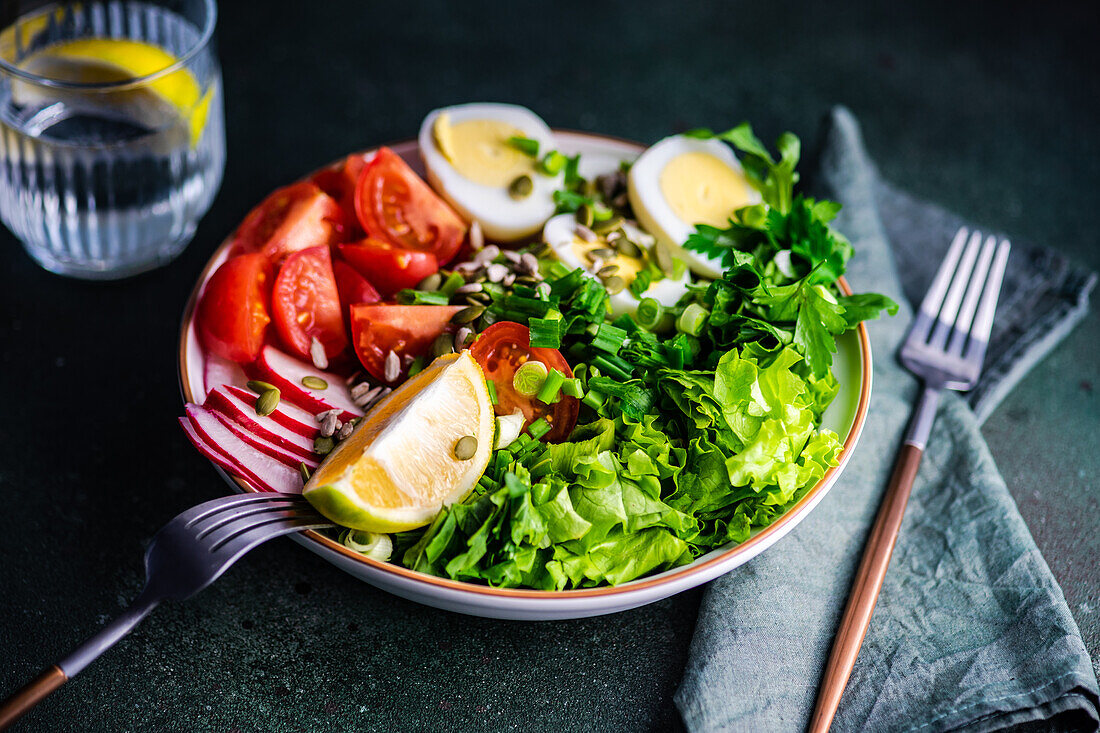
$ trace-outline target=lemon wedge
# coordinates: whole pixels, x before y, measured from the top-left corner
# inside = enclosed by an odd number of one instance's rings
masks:
[[[494,412],[482,370],[467,350],[460,354],[440,357],[372,409],[350,436],[337,446],[317,469],[303,488],[304,497],[323,515],[342,526],[378,533],[389,533],[413,529],[430,523],[444,505],[460,501],[469,494],[487,467],[493,447],[495,424]]]

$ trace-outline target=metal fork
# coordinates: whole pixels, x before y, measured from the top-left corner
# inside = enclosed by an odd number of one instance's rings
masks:
[[[334,526],[297,494],[259,493],[223,497],[200,504],[176,516],[156,534],[145,555],[146,583],[142,592],[126,611],[66,657],[0,704],[0,730],[5,729],[40,701],[77,674],[130,631],[163,600],[185,600],[209,585],[248,551],[272,538],[306,529]]]
[[[835,714],[856,659],[881,588],[911,490],[932,426],[943,389],[968,391],[979,379],[991,332],[998,297],[1010,250],[1009,241],[985,238],[977,231],[970,234],[964,226],[958,230],[901,348],[899,358],[904,367],[922,379],[924,385],[872,530],[829,658],[809,730],[813,733],[827,732]]]

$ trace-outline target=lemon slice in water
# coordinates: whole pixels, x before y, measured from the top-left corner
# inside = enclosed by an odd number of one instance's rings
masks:
[[[466,350],[461,354],[441,357],[378,404],[314,472],[302,493],[320,513],[337,523],[350,528],[385,533],[409,530],[430,523],[443,505],[460,501],[470,493],[488,465],[494,441],[495,417],[482,369]]]

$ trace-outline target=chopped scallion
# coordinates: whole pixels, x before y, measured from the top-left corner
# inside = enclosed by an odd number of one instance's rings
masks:
[[[567,161],[566,156],[555,150],[547,153],[540,162],[539,169],[544,175],[554,176],[561,172],[565,166]]]
[[[537,158],[539,150],[539,141],[522,136],[511,136],[507,141],[509,145],[526,155],[533,158]]]
[[[607,323],[599,324],[597,332],[591,343],[592,348],[612,354],[617,354],[623,345],[627,336],[627,331]]]
[[[490,400],[493,405],[498,404],[498,396],[495,383],[492,379],[486,381],[486,385]]]
[[[445,293],[436,291],[427,291],[408,289],[404,289],[397,293],[396,299],[399,304],[406,305],[447,305],[451,297]]]
[[[584,390],[580,379],[574,377],[564,381],[561,388],[562,393],[570,397],[580,398],[584,395]]]
[[[519,367],[513,376],[513,386],[517,392],[525,396],[536,396],[539,392],[547,378],[547,368],[541,361],[529,360]]]
[[[676,326],[680,332],[696,336],[701,333],[708,317],[709,313],[706,309],[696,303],[692,303],[686,307],[677,321]]]
[[[551,427],[544,418],[541,417],[532,422],[527,431],[533,439],[539,440],[550,431]]]
[[[637,309],[635,316],[637,323],[644,328],[651,330],[659,324],[661,319],[664,314],[664,308],[656,299],[647,297],[641,300]]]
[[[557,402],[560,397],[560,389],[566,378],[562,372],[558,369],[554,369],[549,372],[537,394],[536,399],[546,404],[551,404]]]
[[[449,299],[458,288],[465,284],[465,279],[459,272],[451,272],[443,282],[440,287],[440,291],[446,294]]]
[[[541,318],[533,317],[528,320],[528,324],[530,331],[530,346],[538,348],[559,348],[561,344],[561,336],[560,331],[561,317],[559,312],[557,318]]]

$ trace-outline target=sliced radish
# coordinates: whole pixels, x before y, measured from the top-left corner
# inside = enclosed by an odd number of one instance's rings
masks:
[[[305,463],[311,470],[317,463],[314,456],[303,456],[296,451],[292,451],[281,447],[255,434],[238,423],[231,418],[216,410],[210,410],[214,415],[218,419],[239,438],[250,446],[292,468],[297,468],[300,463]]]
[[[244,385],[247,379],[243,370],[237,363],[223,358],[207,350],[204,354],[205,362],[203,379],[205,389],[208,394],[217,387],[223,385]]]
[[[198,436],[210,446],[214,446],[227,458],[231,465],[224,467],[231,472],[241,476],[257,487],[272,491],[300,493],[304,482],[299,472],[263,453],[242,440],[221,421],[217,417],[215,413],[199,405],[187,404],[186,409],[189,421]]]
[[[319,428],[314,413],[309,412],[286,400],[280,400],[278,406],[268,417],[285,428],[312,441],[317,436]],[[221,390],[248,405],[254,405],[257,395],[249,390],[237,386],[227,385]]]
[[[340,419],[345,422],[364,413],[356,407],[342,377],[328,372],[321,371],[270,346],[265,346],[258,359],[247,367],[246,372],[254,378],[268,382],[281,390],[283,398],[315,414],[332,409],[341,409]],[[319,377],[327,383],[327,388],[322,390],[312,389],[302,384],[302,379],[309,376]]]
[[[259,484],[241,475],[241,470],[230,457],[215,446],[209,443],[198,433],[190,419],[185,416],[177,419],[189,439],[201,454],[222,468],[258,491],[276,491],[273,487],[266,484]]]
[[[268,416],[257,415],[254,405],[254,398],[247,401],[231,393],[222,385],[209,394],[204,406],[217,412],[238,424],[244,429],[261,438],[300,457],[300,460],[312,461],[316,459],[313,449],[312,440],[285,427]]]

